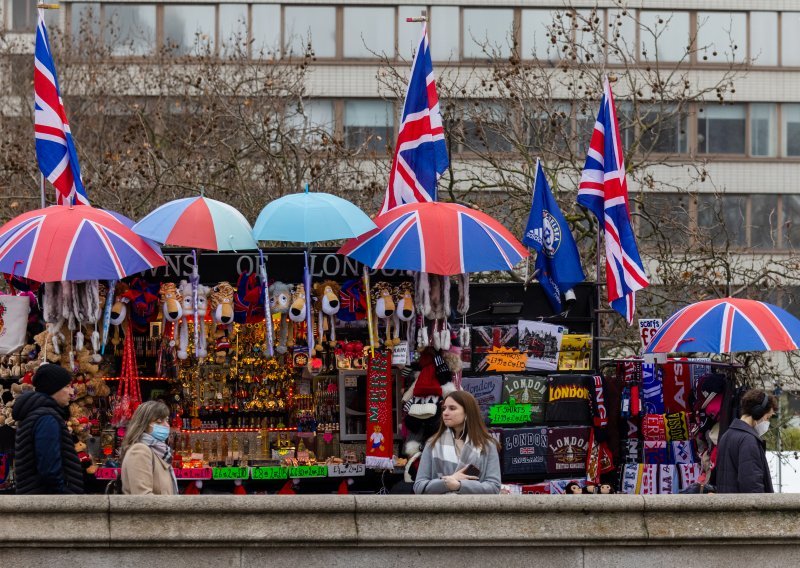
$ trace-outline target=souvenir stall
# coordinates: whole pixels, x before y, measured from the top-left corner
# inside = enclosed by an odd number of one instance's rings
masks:
[[[574,290],[576,297],[565,314],[555,315],[540,286],[499,289],[492,299],[469,320],[471,344],[465,357],[460,387],[475,395],[490,431],[500,444],[503,491],[511,493],[563,493],[568,490],[583,491],[588,476],[592,476],[599,488],[600,475],[607,479],[614,466],[607,443],[608,410],[603,379],[592,371],[591,311],[596,291],[592,285],[580,284]],[[587,474],[587,462],[592,468]]]
[[[694,483],[707,483],[719,438],[735,416],[735,405],[741,393],[735,382],[736,365],[704,359],[669,359],[663,363],[645,362],[641,360],[622,360],[611,363],[604,369],[607,383],[618,396],[619,406],[618,420],[613,430],[613,447],[618,450],[620,492],[631,494],[668,494],[688,490]]]

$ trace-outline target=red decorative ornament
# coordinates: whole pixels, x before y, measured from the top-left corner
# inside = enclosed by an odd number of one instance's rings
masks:
[[[118,391],[114,402],[112,416],[112,425],[119,427],[126,425],[141,402],[141,393],[133,339],[133,327],[129,319],[124,341],[122,369],[120,374]]]

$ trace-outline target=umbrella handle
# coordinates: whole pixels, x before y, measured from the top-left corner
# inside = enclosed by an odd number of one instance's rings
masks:
[[[371,301],[370,280],[367,266],[365,265],[363,269],[363,278],[365,289],[367,308],[368,336],[369,334],[370,350],[371,356],[374,357],[375,345],[373,330],[372,308]]]
[[[304,280],[306,300],[307,339],[308,347],[308,356],[311,358],[314,348],[313,318],[312,317],[311,290],[311,276],[309,268],[309,261],[308,248],[304,252],[305,267],[304,265]]]
[[[197,263],[197,258],[196,249],[192,250],[193,264],[192,274],[190,278],[191,279],[193,299],[194,323],[194,345],[195,353],[196,355],[199,347],[199,316],[198,312],[199,278],[199,273]]]
[[[108,291],[103,316],[102,338],[101,345],[101,355],[105,355],[105,348],[107,343],[109,331],[111,311],[114,299],[116,281],[112,280],[108,284]]]
[[[259,250],[260,260],[260,274],[264,289],[265,322],[266,328],[266,352],[270,357],[274,357],[274,331],[268,286],[268,276],[266,262],[263,252],[260,248]]]

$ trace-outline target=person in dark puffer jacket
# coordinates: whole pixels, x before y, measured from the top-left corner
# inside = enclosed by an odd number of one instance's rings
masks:
[[[762,438],[769,428],[769,420],[778,408],[778,400],[761,389],[754,389],[745,393],[741,400],[741,418],[734,420],[719,441],[715,472],[718,493],[774,493],[768,462],[766,456],[766,446]]]
[[[46,364],[39,368],[33,378],[34,391],[25,393],[16,400],[11,415],[18,422],[15,443],[15,474],[17,494],[83,494],[83,470],[65,421],[68,416],[68,405],[73,394],[72,375],[60,365]]]

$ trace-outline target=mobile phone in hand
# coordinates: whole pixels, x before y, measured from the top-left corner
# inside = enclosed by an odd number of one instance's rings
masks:
[[[466,475],[478,477],[480,476],[480,470],[474,464],[470,464],[466,469],[464,472]]]

